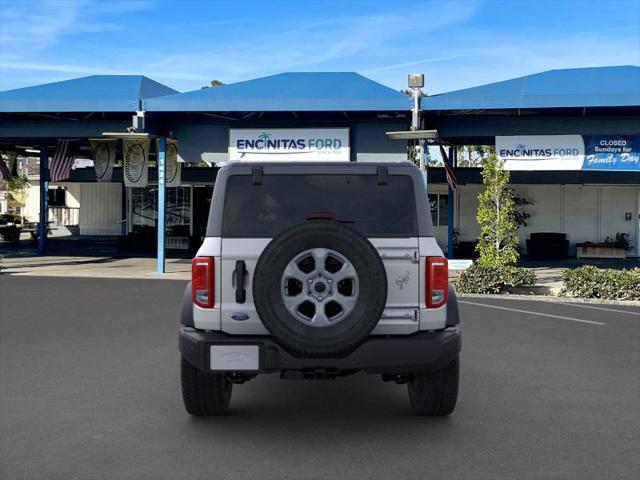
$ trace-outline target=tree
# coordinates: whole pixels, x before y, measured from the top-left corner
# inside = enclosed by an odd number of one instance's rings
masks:
[[[8,208],[9,212],[20,213],[25,204],[25,190],[30,187],[29,181],[27,176],[19,176],[15,176],[10,180],[6,182],[6,190],[5,197],[8,203]]]
[[[212,87],[217,87],[225,85],[223,82],[216,79],[215,79],[211,81],[209,85],[204,85],[206,86],[201,87],[201,89],[206,89]]]
[[[495,147],[482,145],[466,145],[468,146],[463,146],[458,149],[458,167],[479,167],[483,165],[486,160],[491,154],[495,154]]]
[[[412,98],[413,94],[411,89],[401,89],[400,92]],[[424,91],[420,89],[418,94],[419,98],[422,98],[427,96],[427,95]]]
[[[476,249],[479,253],[478,264],[484,266],[504,266],[513,265],[517,262],[519,255],[517,251],[519,240],[516,233],[518,227],[514,221],[516,210],[513,191],[507,186],[510,178],[510,173],[502,169],[502,163],[494,154],[490,154],[484,164],[482,175],[485,190],[478,196],[479,205],[476,217],[481,229]]]

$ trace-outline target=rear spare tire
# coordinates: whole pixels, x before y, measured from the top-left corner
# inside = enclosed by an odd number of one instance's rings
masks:
[[[333,221],[315,220],[291,228],[273,239],[267,246],[258,260],[253,279],[253,294],[255,306],[260,318],[273,337],[284,349],[295,355],[319,357],[338,356],[351,352],[366,339],[381,317],[386,302],[387,285],[385,268],[375,247],[364,237],[353,229]]]

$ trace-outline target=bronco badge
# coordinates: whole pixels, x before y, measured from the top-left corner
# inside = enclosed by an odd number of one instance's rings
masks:
[[[395,282],[398,288],[401,290],[408,284],[411,279],[411,276],[409,271],[405,271],[407,272],[403,275],[396,278]]]

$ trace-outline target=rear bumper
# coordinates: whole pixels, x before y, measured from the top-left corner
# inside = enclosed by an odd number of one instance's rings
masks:
[[[338,358],[301,358],[293,356],[283,349],[269,336],[232,336],[218,332],[203,332],[190,327],[182,326],[180,332],[179,349],[183,358],[203,372],[211,372],[210,350],[212,346],[224,345],[231,346],[257,345],[259,353],[259,366],[255,373],[267,373],[290,370],[299,371],[307,371],[322,369],[330,371],[361,370],[371,373],[405,374],[434,371],[448,364],[458,355],[461,348],[461,333],[459,327],[452,327],[436,332],[421,332],[404,336],[372,336],[349,355]],[[229,372],[235,371],[230,367]]]

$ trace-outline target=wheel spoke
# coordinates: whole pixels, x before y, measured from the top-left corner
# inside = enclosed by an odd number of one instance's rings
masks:
[[[302,303],[307,300],[307,296],[301,292],[294,296],[286,296],[288,295],[283,296],[283,301],[287,309],[292,312],[296,312]]]
[[[315,267],[314,272],[325,272],[325,265],[326,259],[329,253],[328,249],[316,248],[311,250],[311,254],[314,260]]]
[[[324,306],[321,304],[316,304],[316,311],[314,315],[311,320],[311,323],[315,326],[319,327],[328,326],[330,322],[324,310]]]
[[[295,279],[303,283],[305,282],[307,275],[299,269],[298,265],[294,262],[291,262],[285,269],[283,275],[284,279],[290,278]]]
[[[345,313],[349,313],[354,307],[357,301],[357,295],[350,296],[344,295],[338,292],[336,292],[333,298],[334,301],[339,304]]]
[[[345,279],[352,279],[356,278],[356,271],[351,263],[345,262],[342,266],[338,271],[331,275],[335,282],[338,282]]]

